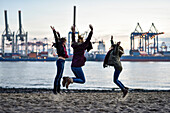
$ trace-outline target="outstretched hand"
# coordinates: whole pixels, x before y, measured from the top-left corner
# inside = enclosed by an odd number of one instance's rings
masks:
[[[55,45],[53,41],[52,43],[52,47]]]
[[[53,43],[52,46],[53,48],[53,45],[56,49],[57,48],[56,44],[57,43],[51,42]]]
[[[52,30],[55,30],[55,28],[51,26],[50,26]]]
[[[59,32],[55,30],[55,28],[51,26],[50,26],[52,30],[56,32],[58,35],[59,33]]]
[[[93,27],[90,23],[89,27],[91,30],[92,31],[93,31]]]

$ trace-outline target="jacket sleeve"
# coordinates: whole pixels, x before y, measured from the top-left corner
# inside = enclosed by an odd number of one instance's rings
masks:
[[[93,49],[92,43],[90,42],[86,49],[88,53],[91,49]]]
[[[60,39],[60,33],[58,32],[57,31],[58,39]]]
[[[113,40],[109,40],[111,41],[111,46],[115,45],[114,44]]]
[[[85,42],[90,42],[91,38],[93,34],[93,30],[92,32],[91,30]]]
[[[72,32],[72,42],[75,42],[75,32]]]
[[[56,32],[57,31],[53,30],[54,37],[55,39],[56,47],[58,47],[58,42],[59,40],[57,34],[56,36]],[[58,34],[59,34],[59,33],[58,32]]]
[[[89,47],[90,42],[93,32],[94,31],[90,31],[90,32],[86,40],[82,45],[81,43],[81,48],[87,49],[88,45]],[[92,49],[91,47],[90,49]]]
[[[103,65],[107,65],[110,53],[111,53],[111,50],[109,50],[105,57],[103,64]]]

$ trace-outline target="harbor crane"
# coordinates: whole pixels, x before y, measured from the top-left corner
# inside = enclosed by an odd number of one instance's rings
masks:
[[[5,29],[2,35],[2,53],[4,56],[5,50],[5,45],[4,47],[5,43],[5,38],[6,36],[6,40],[10,42],[12,41],[12,53],[14,53],[14,36],[15,32],[12,33],[9,27],[8,21],[7,18],[7,10],[4,11],[5,21]]]
[[[25,32],[22,26],[22,23],[21,23],[21,11],[19,9],[18,14],[19,14],[19,30],[17,31],[17,34],[16,34],[16,41],[15,44],[16,44],[16,48],[15,48],[16,49],[16,53],[18,53],[19,52],[19,44],[18,44],[18,41],[20,40],[23,43],[24,42],[24,45],[25,45],[25,55],[27,55],[27,52],[28,52],[28,32]],[[20,37],[20,39],[18,40],[18,37]],[[21,50],[22,50],[22,45],[21,45]],[[24,38],[26,39],[24,40]],[[24,41],[25,41],[25,42]]]
[[[156,49],[158,54],[159,50],[158,46],[158,35],[163,34],[165,33],[163,32],[158,32],[158,31],[155,26],[153,22],[148,32],[143,32],[143,31],[139,23],[138,22],[134,32],[131,33],[130,40],[131,40],[130,43],[131,41],[130,46],[131,46],[130,49],[130,55],[133,55],[133,51],[144,51],[148,53],[148,55],[153,53],[150,53],[150,49],[154,49],[154,53],[152,54],[156,54]],[[139,44],[137,50],[133,47],[135,47],[135,40],[134,42],[135,36],[138,40],[139,38]],[[150,43],[150,40],[154,41],[153,43],[153,47],[149,47]],[[140,28],[140,31],[136,29],[139,28]]]

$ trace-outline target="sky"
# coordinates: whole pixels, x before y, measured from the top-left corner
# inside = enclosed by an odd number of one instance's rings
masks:
[[[4,14],[4,10],[7,10],[8,17],[8,21],[10,29],[16,33],[19,28],[18,21],[18,10],[21,10],[22,20],[22,25],[24,30],[28,32],[28,41],[32,41],[34,37],[41,41],[45,37],[47,37],[49,43],[54,42],[53,34],[50,28],[51,25],[54,26],[57,31],[59,31],[62,37],[67,37],[71,27],[73,24],[73,6],[76,6],[77,13],[76,14],[76,26],[80,33],[84,33],[85,31],[89,31],[89,24],[92,24],[94,28],[94,33],[91,41],[99,40],[98,41],[103,39],[106,45],[106,50],[108,50],[110,46],[110,36],[113,35],[116,42],[121,41],[124,49],[130,49],[130,34],[134,31],[137,24],[139,22],[143,30],[147,32],[149,29],[152,23],[154,23],[159,32],[165,32],[165,34],[159,36],[161,44],[161,40],[166,38],[169,40],[168,44],[170,44],[170,0],[0,0],[0,34],[2,34],[5,28]]]

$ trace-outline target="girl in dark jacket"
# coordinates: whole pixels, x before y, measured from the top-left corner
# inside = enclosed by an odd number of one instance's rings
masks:
[[[53,29],[55,28],[51,26],[51,28],[53,31],[55,39],[55,44],[54,42],[52,46],[53,46],[57,49],[58,59],[56,62],[57,68],[57,74],[55,78],[54,83],[53,93],[56,94],[57,92],[60,93],[60,83],[62,76],[64,68],[65,61],[66,57],[67,59],[68,57],[66,49],[66,39],[64,38],[60,38],[60,35],[58,31],[57,33],[55,29]]]
[[[111,51],[110,49],[106,56],[104,60],[103,66],[104,68],[108,66],[106,65],[113,66],[114,66],[115,70],[114,75],[114,83],[121,89],[123,93],[123,97],[125,97],[128,92],[128,88],[124,86],[121,82],[121,81],[118,80],[119,74],[120,74],[122,70],[122,66],[120,60],[120,58],[124,52],[123,53],[123,49],[120,45],[121,42],[119,42],[116,44],[113,43],[113,37],[111,37],[111,43],[112,47],[111,45]]]
[[[81,84],[85,83],[85,77],[83,72],[82,67],[83,66],[85,65],[86,59],[84,55],[85,51],[86,50],[90,51],[88,50],[92,49],[91,43],[90,41],[93,33],[93,29],[92,25],[89,25],[89,26],[91,30],[85,42],[84,42],[82,37],[79,36],[78,38],[78,42],[75,41],[75,29],[73,26],[71,30],[72,30],[72,43],[71,47],[73,48],[73,57],[72,61],[71,68],[73,72],[76,77],[71,78],[65,77],[63,77],[63,87],[65,87],[65,84],[67,89],[70,83],[81,83]]]

